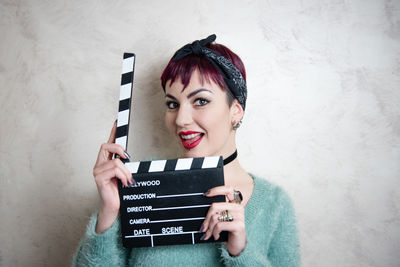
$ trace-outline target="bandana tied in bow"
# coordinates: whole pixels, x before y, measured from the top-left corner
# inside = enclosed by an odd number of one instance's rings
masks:
[[[179,49],[173,56],[173,60],[177,61],[191,54],[200,55],[204,55],[213,65],[217,69],[224,79],[224,80],[232,94],[239,102],[245,111],[245,106],[247,95],[247,89],[245,81],[241,73],[232,62],[227,59],[218,53],[210,49],[205,47],[208,44],[214,42],[216,38],[215,33],[206,38],[207,39],[197,40],[190,44],[188,44]]]

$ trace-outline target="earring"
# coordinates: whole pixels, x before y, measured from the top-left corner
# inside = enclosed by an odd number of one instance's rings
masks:
[[[233,125],[233,130],[235,130],[235,131],[241,126],[242,122],[242,120],[238,121],[240,122],[235,122]]]

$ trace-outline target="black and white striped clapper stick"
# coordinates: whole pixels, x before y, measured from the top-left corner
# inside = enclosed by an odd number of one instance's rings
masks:
[[[217,157],[189,158],[134,162],[125,163],[136,181],[136,185],[126,187],[122,186],[119,190],[122,240],[125,247],[137,247],[184,244],[192,244],[215,241],[213,239],[206,241],[200,240],[203,233],[199,230],[212,202],[225,202],[225,196],[205,197],[204,192],[211,188],[224,184],[222,157]],[[223,232],[219,241],[227,241],[227,233]]]
[[[131,105],[131,100],[133,89],[134,74],[135,58],[135,54],[131,53],[124,53],[123,59],[122,70],[121,85],[120,90],[119,105],[117,121],[117,125],[116,138],[115,143],[121,145],[125,150],[127,149],[129,126],[130,115]]]

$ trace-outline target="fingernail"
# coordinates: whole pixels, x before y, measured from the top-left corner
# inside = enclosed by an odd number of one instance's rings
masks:
[[[208,196],[206,195],[210,194],[210,190],[208,190],[204,193],[203,194],[204,196]]]
[[[136,185],[136,181],[132,178],[130,178],[132,184],[135,185]]]
[[[200,238],[200,240],[204,240],[205,236],[206,238],[206,233],[204,233]]]
[[[131,158],[129,154],[125,151],[123,153],[126,158],[130,161]]]
[[[203,232],[204,228],[204,224],[203,226],[202,224],[200,229],[199,232]]]

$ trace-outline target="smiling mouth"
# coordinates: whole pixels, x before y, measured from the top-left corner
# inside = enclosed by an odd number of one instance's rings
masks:
[[[198,145],[201,141],[204,135],[204,133],[196,132],[182,132],[178,134],[180,135],[181,141],[183,145],[186,149],[192,149]]]

